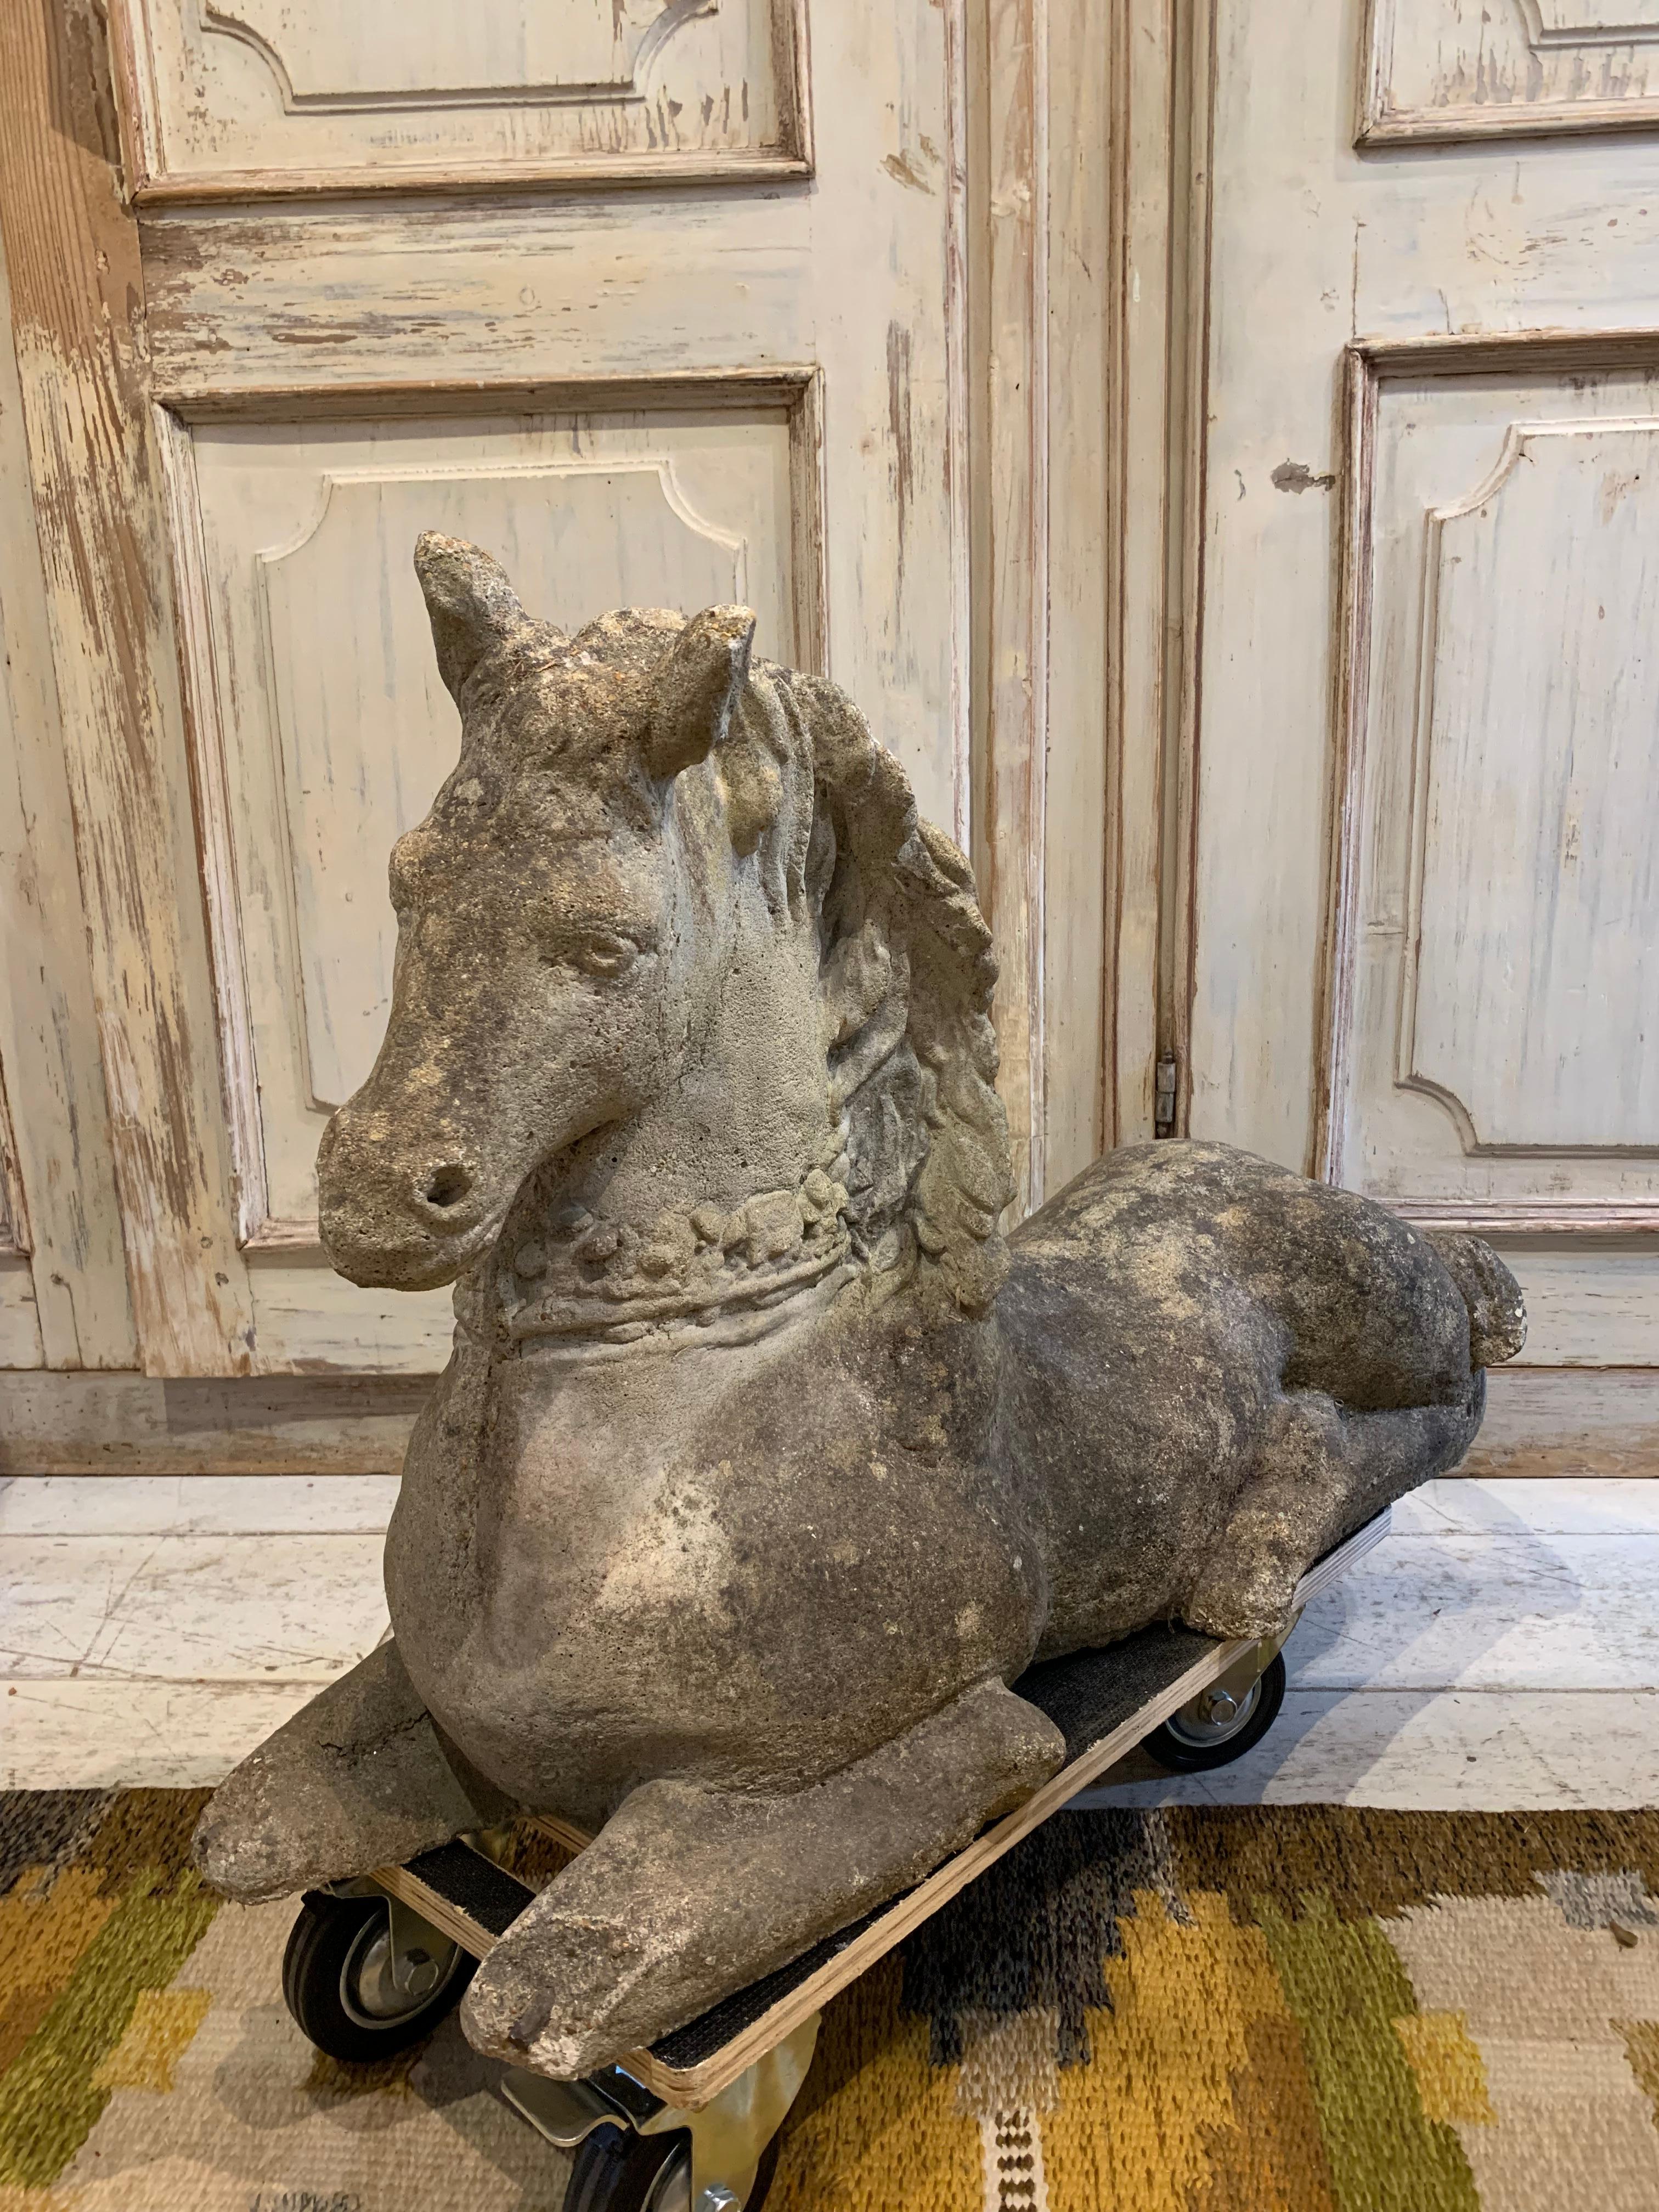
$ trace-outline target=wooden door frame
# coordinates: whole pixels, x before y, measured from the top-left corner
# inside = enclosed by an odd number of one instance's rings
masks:
[[[228,1209],[228,1139],[215,1070],[218,1056],[176,659],[172,586],[158,492],[158,458],[148,410],[143,278],[136,222],[122,198],[103,26],[93,0],[0,10],[0,52],[9,93],[0,106],[0,218],[11,293],[11,325],[41,564],[45,623],[86,918],[91,1004],[108,1115],[109,1151],[139,1356],[150,1373],[248,1372],[246,1281]],[[122,1316],[111,1303],[104,1334],[119,1338]]]
[[[967,25],[972,555],[971,851],[1001,970],[997,1016],[1020,1212],[1036,1205],[1107,1146],[1151,1130],[1152,980],[1156,930],[1156,749],[1125,739],[1137,727],[1121,536],[1132,495],[1120,357],[1131,341],[1124,313],[1124,118],[1129,0],[1103,11],[1089,0],[972,0]]]
[[[1003,971],[999,1027],[1021,1207],[1040,1202],[1105,1148],[1187,1131],[1193,998],[1206,402],[1214,0],[985,0],[974,81],[984,93],[972,235],[980,256],[971,321],[981,410],[975,420],[974,855]],[[1176,1079],[1170,1111],[1160,1113],[1159,1067]]]

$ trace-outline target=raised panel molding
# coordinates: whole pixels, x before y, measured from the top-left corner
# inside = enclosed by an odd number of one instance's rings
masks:
[[[1529,41],[1535,48],[1643,43],[1659,39],[1659,6],[1655,0],[1519,0]]]
[[[1659,6],[1655,0],[1369,0],[1357,142],[1363,145],[1651,128],[1659,123]]]
[[[296,36],[296,9],[289,0],[239,0],[234,7],[208,2],[200,9],[204,32],[242,40],[265,60],[289,112],[318,106],[352,112],[382,106],[642,96],[637,78],[665,40],[692,15],[713,11],[707,0],[563,0],[561,9],[532,0],[505,5],[495,0],[443,11],[430,27],[442,34],[430,42],[410,35],[409,0],[359,0],[350,8],[331,9],[316,23],[313,37]]]
[[[1659,682],[1646,648],[1659,490],[1659,333],[1585,331],[1361,342],[1348,348],[1330,918],[1314,1158],[1317,1172],[1382,1199],[1411,1220],[1495,1235],[1628,1237],[1659,1231],[1659,1036],[1643,1018],[1642,951],[1659,934],[1659,878],[1652,792],[1659,780]]]
[[[762,616],[762,649],[811,668],[823,665],[819,400],[814,372],[621,386],[408,392],[312,392],[156,410],[162,436],[241,1244],[269,1263],[319,1255],[312,1165],[324,1118],[367,1074],[385,1024],[395,929],[384,890],[384,860],[398,834],[420,819],[457,752],[457,717],[437,676],[410,556],[420,529],[432,526],[483,543],[503,560],[531,609],[574,629],[614,605],[750,601]],[[288,1340],[318,1303],[314,1280],[298,1297],[264,1269],[255,1280],[270,1324]],[[727,492],[765,511],[787,540],[763,547],[704,509]],[[447,453],[507,435],[575,446],[549,459]],[[198,437],[245,474],[207,498]],[[401,464],[393,456],[394,425],[428,457]],[[686,439],[698,453],[699,489],[686,482]],[[609,429],[632,450],[595,453]],[[352,446],[386,450],[386,460],[352,459]]]
[[[406,581],[409,549],[424,527],[482,543],[501,560],[531,609],[572,628],[611,606],[654,603],[665,574],[682,577],[681,605],[744,603],[748,593],[746,541],[699,517],[676,479],[672,458],[623,468],[595,461],[477,469],[430,467],[331,472],[324,477],[320,511],[296,544],[258,556],[270,641],[271,684],[287,805],[287,881],[302,977],[300,1008],[309,1106],[327,1114],[355,1092],[371,1070],[390,1006],[395,927],[384,900],[369,906],[354,894],[364,852],[388,854],[396,838],[421,820],[455,757],[455,712],[439,679],[420,596]],[[356,632],[349,691],[314,642],[328,635],[331,614],[366,575],[405,586],[383,592],[378,620]],[[545,489],[546,532],[525,532],[523,495],[532,486]]]
[[[1653,866],[1654,792],[1659,788],[1659,666],[1644,650],[1654,594],[1653,546],[1659,542],[1659,419],[1510,425],[1495,468],[1467,498],[1428,517],[1410,905],[1403,976],[1397,1080],[1442,1100],[1467,1152],[1659,1152],[1659,1026],[1643,1023],[1644,967],[1659,935],[1659,871]]]
[[[469,193],[519,188],[774,179],[812,173],[804,0],[473,0],[465,8],[373,0],[343,9],[321,0],[110,0],[116,95],[128,192],[137,204],[386,191]]]

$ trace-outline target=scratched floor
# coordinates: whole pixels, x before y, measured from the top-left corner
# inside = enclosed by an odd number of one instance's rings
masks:
[[[1659,1804],[1659,1480],[1587,1479],[1438,1482],[1396,1509],[1394,1532],[1345,1582],[1310,1608],[1287,1649],[1291,1685],[1280,1721],[1254,1754],[1209,1777],[1169,1778],[1132,1759],[1086,1796],[1087,1803],[1311,1801],[1407,1808],[1640,1807]],[[14,1478],[0,1482],[0,1779],[9,1788],[210,1784],[321,1686],[372,1648],[386,1626],[379,1559],[396,1478]]]

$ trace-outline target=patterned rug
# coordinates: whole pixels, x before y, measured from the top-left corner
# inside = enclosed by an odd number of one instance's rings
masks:
[[[812,2074],[788,2125],[769,2212],[1644,2212],[1659,2207],[1659,1814],[1432,1814],[1297,1807],[1059,1815],[828,2010]],[[188,1871],[185,1848],[203,1793],[137,1791],[0,1796],[0,2212],[558,2212],[567,2168],[492,2093],[496,2069],[469,2051],[452,2017],[421,2051],[357,2074],[312,2052],[283,2008],[277,1974],[292,1906],[222,1907]]]

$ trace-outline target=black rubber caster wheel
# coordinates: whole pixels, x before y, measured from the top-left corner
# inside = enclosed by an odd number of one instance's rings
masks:
[[[605,2126],[596,2130],[580,2147],[563,2202],[563,2212],[691,2212],[689,2139],[683,2134],[643,2136],[627,2128]],[[781,2139],[775,2135],[763,2153],[744,2212],[760,2212],[777,2165]]]
[[[398,2053],[425,2037],[459,2001],[476,1966],[471,1955],[431,1932],[433,1948],[416,1942],[394,1963],[391,1920],[385,1900],[373,1897],[340,1899],[325,1893],[307,1893],[290,1934],[283,1959],[283,1987],[289,2010],[308,2040],[326,2055],[344,2063],[372,2063]],[[401,1967],[404,1987],[394,1974],[394,1964]]]
[[[1213,1685],[1144,1739],[1141,1748],[1156,1762],[1171,1771],[1195,1771],[1220,1767],[1242,1757],[1262,1739],[1278,1716],[1285,1693],[1286,1671],[1282,1654],[1278,1654],[1241,1698],[1236,1700]]]

